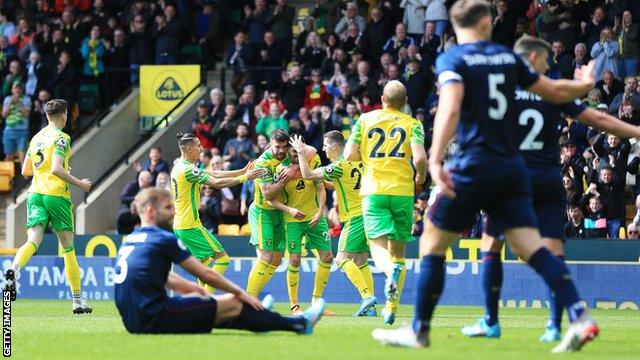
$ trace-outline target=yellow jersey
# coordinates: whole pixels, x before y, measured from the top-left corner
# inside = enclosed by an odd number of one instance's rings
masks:
[[[205,171],[200,169],[194,164],[181,158],[173,168],[171,174],[171,190],[173,195],[175,207],[175,214],[173,224],[174,230],[182,230],[196,228],[203,226],[199,218],[198,206],[200,202],[200,194],[202,186],[208,181],[209,176]]]
[[[362,182],[363,164],[359,161],[348,161],[341,157],[323,168],[323,175],[326,181],[331,181],[334,185],[338,200],[338,210],[340,222],[345,222],[353,217],[362,215],[362,201],[360,193]]]
[[[63,180],[52,173],[53,155],[58,155],[64,159],[63,164],[64,168],[67,172],[69,168],[70,152],[70,137],[59,129],[49,125],[38,132],[31,140],[27,153],[31,160],[33,173],[33,177],[29,192],[47,195],[60,196],[70,199],[70,192],[69,185]]]
[[[298,219],[285,212],[284,217],[284,222],[301,222],[311,220],[319,208],[317,192],[317,185],[318,181],[300,178],[290,180],[286,183],[282,192],[283,198],[283,203],[300,211],[307,215],[302,219]],[[317,169],[321,164],[320,157],[316,154],[309,162],[310,169]],[[290,159],[286,159],[277,168],[278,173],[283,168],[291,165]]]
[[[394,109],[380,109],[361,115],[354,127],[348,141],[360,145],[360,152],[365,171],[362,181],[361,195],[393,195],[410,196],[414,195],[414,170],[412,164],[412,155],[411,144],[417,144],[424,145],[424,131],[423,126],[419,121],[408,115]]]
[[[254,203],[259,209],[270,210],[276,210],[267,201],[260,188],[260,184],[266,185],[267,184],[272,184],[278,181],[278,173],[276,170],[278,166],[281,162],[272,154],[270,150],[265,150],[256,160],[254,166],[255,169],[264,169],[268,172],[261,177],[254,180]]]

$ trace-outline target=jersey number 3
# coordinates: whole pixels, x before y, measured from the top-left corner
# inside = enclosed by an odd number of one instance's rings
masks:
[[[127,259],[134,249],[134,246],[125,246],[120,249],[118,256],[119,255],[118,259],[116,263],[116,267],[119,268],[119,272],[115,273],[113,280],[115,284],[120,284],[124,282],[127,276],[128,270],[128,266]]]
[[[399,151],[404,143],[406,139],[406,132],[404,128],[398,127],[394,127],[389,134],[389,138],[395,140],[397,137],[398,139],[396,144],[388,155],[388,157],[405,158],[405,153]],[[378,139],[371,151],[369,157],[372,158],[382,158],[387,155],[383,152],[378,151],[385,141],[387,136],[383,129],[379,128],[371,128],[366,136],[370,139],[373,139],[376,134],[379,135]]]

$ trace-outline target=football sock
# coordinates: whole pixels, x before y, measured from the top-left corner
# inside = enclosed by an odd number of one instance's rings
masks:
[[[228,267],[230,263],[230,259],[228,255],[224,253],[224,255],[214,260],[213,270],[218,273],[220,274],[224,274]]]
[[[420,265],[420,272],[416,289],[416,301],[415,312],[413,322],[413,328],[416,333],[424,332],[429,330],[431,318],[443,290],[445,279],[445,259],[443,256],[431,255],[427,255],[422,258]]]
[[[358,291],[362,299],[368,298],[372,296],[371,292],[367,285],[362,273],[358,267],[353,261],[352,259],[345,259],[340,265],[341,270],[343,271],[354,286]]]
[[[330,275],[331,263],[326,263],[318,260],[318,266],[316,272],[314,284],[313,295],[313,302],[317,299],[322,297],[325,287],[328,281]]]
[[[213,293],[215,290],[214,288],[198,278],[197,280],[199,285],[209,293]],[[209,267],[212,261],[212,258],[210,257],[204,258],[206,259],[201,260],[201,262],[204,266]]]
[[[244,304],[240,313],[236,319],[222,323],[215,327],[220,328],[239,329],[248,330],[254,332],[281,331],[290,331],[298,333],[302,333],[305,329],[306,321],[302,316],[284,317],[277,313],[266,310],[260,311],[256,310],[249,305]]]
[[[247,293],[253,297],[257,297],[262,289],[265,285],[268,280],[265,281],[265,278],[271,279],[268,275],[270,271],[270,264],[265,261],[261,260],[257,260],[249,275],[247,287]]]
[[[291,307],[298,305],[298,294],[300,274],[299,273],[300,267],[292,266],[294,265],[289,265],[288,267],[286,279],[287,280],[288,292]]]
[[[371,295],[375,295],[373,276],[370,268],[368,262],[365,262],[364,264],[359,267],[360,272],[361,272],[369,290],[371,294]]]
[[[503,268],[501,260],[501,254],[498,252],[482,252],[482,272],[483,280],[482,282],[485,295],[485,320],[488,326],[492,326],[498,322],[498,315],[500,294],[503,281]]]
[[[75,252],[73,244],[72,246],[63,250],[63,255],[65,267],[65,270],[74,299],[80,297],[81,291],[81,273],[80,269]]]
[[[38,247],[33,241],[28,241],[20,247],[15,256],[14,261],[12,265],[12,269],[17,273],[20,269],[24,267],[30,259],[37,251]]]
[[[398,281],[398,285],[396,299],[393,301],[387,301],[385,306],[388,311],[395,313],[400,302],[401,297],[404,285],[406,278],[406,273],[405,258],[398,258],[392,257],[392,261],[395,267],[396,263],[401,266],[401,270],[400,275]]]
[[[549,320],[546,327],[560,329],[561,325],[563,308],[561,304],[553,291],[549,287],[548,291],[549,297],[549,301],[550,315]],[[558,259],[564,263],[565,259],[564,256],[557,256]]]
[[[585,306],[580,303],[580,299],[574,284],[571,278],[571,275],[565,263],[551,254],[549,250],[545,248],[539,248],[531,257],[528,262],[530,266],[534,268],[543,278],[546,283],[554,294],[559,304],[566,307],[568,312],[569,318],[571,322],[575,321],[585,310]]]

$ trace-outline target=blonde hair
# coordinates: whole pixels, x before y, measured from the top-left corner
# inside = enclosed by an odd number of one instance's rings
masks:
[[[385,86],[383,90],[383,99],[386,105],[397,109],[401,109],[407,101],[406,87],[399,81],[395,80],[390,80]]]
[[[150,187],[142,190],[137,194],[134,200],[137,210],[138,214],[143,214],[146,208],[149,206],[153,207],[157,212],[160,201],[166,198],[171,198],[171,194],[168,190],[160,188]]]

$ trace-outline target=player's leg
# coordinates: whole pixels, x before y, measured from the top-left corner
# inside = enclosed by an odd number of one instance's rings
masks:
[[[316,250],[318,263],[314,281],[314,287],[312,297],[312,303],[321,298],[329,278],[334,257],[332,252],[331,241],[329,234],[328,226],[326,218],[322,217],[316,225],[312,227],[307,227],[306,232],[306,242],[305,246],[307,250]]]
[[[363,210],[363,219],[366,236],[369,241],[371,256],[377,268],[388,276],[387,278],[391,277],[393,269],[393,265],[391,261],[391,257],[388,250],[388,245],[389,235],[395,231],[391,222],[391,214],[388,208],[389,204],[384,203],[387,198],[374,195],[363,196],[362,202]]]
[[[302,313],[298,300],[298,292],[300,280],[301,250],[302,238],[308,225],[308,221],[303,222],[289,222],[285,223],[286,245],[287,250],[289,253],[289,261],[286,278],[288,293],[290,301],[290,307],[292,314],[297,315]]]
[[[282,247],[285,240],[283,228],[281,212],[277,211],[264,210],[257,208],[253,203],[249,209],[249,214],[248,218],[251,225],[252,233],[250,243],[258,248],[260,257],[258,258],[251,271],[248,278],[247,291],[252,296],[257,297],[266,284],[269,282],[281,260],[281,255],[276,254],[283,251]],[[280,213],[279,219],[276,213]],[[276,240],[276,236],[282,238]]]
[[[550,288],[548,289],[549,301],[549,308],[550,314],[543,334],[538,340],[545,342],[550,342],[559,340],[561,336],[561,326],[563,311],[563,306],[560,300]],[[542,240],[546,248],[562,262],[565,262],[564,250],[561,239],[557,238],[553,238],[543,237]]]
[[[208,230],[203,227],[199,227],[197,228],[174,230],[174,234],[183,242],[193,256],[201,262],[201,263],[209,268],[217,252],[218,253],[225,251],[217,240]],[[215,292],[214,288],[204,282],[200,279],[198,279],[199,285],[209,292]]]

